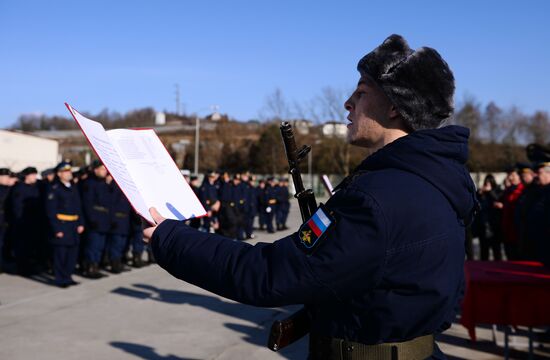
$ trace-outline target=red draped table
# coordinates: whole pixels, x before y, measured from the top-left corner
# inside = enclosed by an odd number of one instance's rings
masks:
[[[550,269],[537,262],[524,262],[500,261],[496,262],[482,261],[466,261],[465,266],[466,290],[462,305],[461,324],[467,328],[471,339],[476,340],[475,328],[477,324],[488,324],[505,325],[505,360],[509,357],[508,342],[508,326],[524,326],[529,327],[529,359],[533,357],[533,345],[530,328],[550,325]]]
[[[465,266],[466,291],[462,306],[461,322],[468,330],[471,340],[476,340],[475,328],[476,324],[490,324],[533,327],[550,325],[550,269],[537,262],[487,261],[466,261]]]

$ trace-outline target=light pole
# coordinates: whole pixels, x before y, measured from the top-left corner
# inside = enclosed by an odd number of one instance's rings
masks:
[[[199,136],[200,123],[200,119],[198,115],[196,116],[195,137],[195,144],[194,165],[194,175],[198,177],[198,172],[199,166],[198,168],[199,162],[199,140],[200,134]]]

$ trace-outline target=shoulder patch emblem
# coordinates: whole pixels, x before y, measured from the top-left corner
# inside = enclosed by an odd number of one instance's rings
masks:
[[[332,227],[335,222],[334,218],[322,203],[317,210],[309,220],[302,224],[298,232],[298,236],[300,240],[300,247],[307,252],[305,253],[311,254],[317,246],[328,230]]]

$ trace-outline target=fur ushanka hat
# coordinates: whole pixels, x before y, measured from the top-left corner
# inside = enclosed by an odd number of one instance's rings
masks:
[[[368,75],[378,84],[413,130],[436,128],[447,118],[452,115],[454,108],[453,96],[455,87],[453,74],[448,65],[434,48],[424,47],[414,50],[410,49],[405,39],[399,35],[390,36],[378,47],[363,57],[359,62],[357,68],[362,76]]]

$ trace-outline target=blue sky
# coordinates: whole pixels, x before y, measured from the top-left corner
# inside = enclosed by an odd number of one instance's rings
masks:
[[[289,101],[306,102],[327,86],[351,90],[359,78],[355,68],[358,60],[392,33],[402,34],[412,47],[431,46],[438,50],[454,70],[457,88],[456,98],[458,102],[468,93],[483,103],[493,100],[502,107],[517,106],[526,113],[550,109],[550,29],[548,25],[550,1],[391,1],[271,1],[208,1],[128,0],[60,1],[0,0],[0,127],[10,126],[23,112],[68,115],[63,104],[66,100],[80,111],[97,112],[104,108],[121,112],[148,106],[175,111],[174,83],[180,84],[182,101],[187,112],[207,113],[209,105],[218,104],[221,111],[240,120],[257,118],[267,96],[279,87]]]

